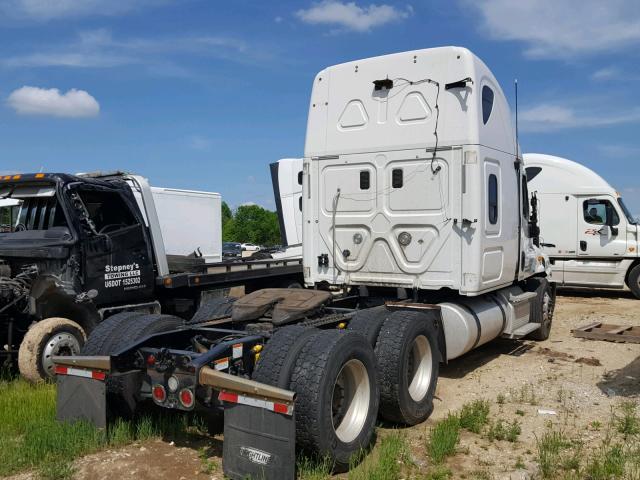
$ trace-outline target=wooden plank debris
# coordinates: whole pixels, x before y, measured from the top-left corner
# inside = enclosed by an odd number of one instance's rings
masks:
[[[595,322],[572,330],[573,335],[578,338],[583,338],[593,340],[598,340],[622,343],[640,343],[640,327],[627,325],[619,326],[621,325],[606,324],[599,322]]]

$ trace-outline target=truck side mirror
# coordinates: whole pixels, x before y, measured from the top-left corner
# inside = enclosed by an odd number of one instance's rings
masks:
[[[612,235],[614,236],[618,235],[618,228],[614,225],[615,211],[611,205],[607,203],[606,208],[606,216],[605,223],[611,230]]]

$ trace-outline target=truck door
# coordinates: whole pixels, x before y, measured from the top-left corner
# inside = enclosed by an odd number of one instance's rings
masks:
[[[152,296],[155,277],[151,252],[147,235],[141,216],[135,209],[134,200],[125,198],[120,190],[89,186],[81,186],[72,192],[72,200],[75,208],[81,219],[81,230],[83,253],[84,291],[95,290],[99,293],[94,303],[98,305],[125,303],[137,303],[148,300]]]
[[[610,259],[617,256],[623,257],[626,252],[626,223],[624,216],[620,214],[611,198],[607,196],[596,196],[587,198],[581,198],[578,204],[578,244],[576,250],[579,256],[587,256],[593,258]]]

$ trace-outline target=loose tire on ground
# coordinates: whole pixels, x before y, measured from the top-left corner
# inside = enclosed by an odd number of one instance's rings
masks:
[[[632,268],[629,274],[627,283],[631,291],[636,298],[640,300],[640,263]]]
[[[379,333],[385,320],[387,319],[391,312],[384,306],[376,306],[378,307],[369,308],[357,311],[354,317],[349,322],[347,329],[361,334],[369,341],[373,348],[375,347]]]
[[[529,338],[538,341],[543,341],[548,339],[550,334],[555,304],[555,285],[550,283],[546,278],[540,277],[534,277],[527,280],[527,286],[530,291],[535,291],[537,295],[536,299],[531,304],[530,317],[530,321],[536,323],[541,323],[541,327],[529,334]]]
[[[306,343],[309,338],[319,332],[317,329],[295,325],[284,327],[276,331],[267,343],[259,358],[252,375],[253,380],[270,385],[285,389],[289,388],[290,379],[299,353]]]
[[[317,332],[308,339],[298,356],[289,388],[297,394],[296,407],[296,435],[298,446],[305,451],[333,461],[335,471],[345,471],[354,455],[369,447],[373,437],[378,409],[379,392],[375,358],[372,348],[364,337],[354,332],[335,330]]]
[[[383,418],[392,422],[410,425],[418,424],[427,419],[433,410],[433,402],[439,371],[440,354],[438,347],[438,334],[434,320],[427,313],[412,311],[399,310],[392,313],[385,321],[379,334],[375,350],[379,367],[380,387],[380,413]]]
[[[32,326],[27,332],[20,346],[18,356],[18,364],[21,375],[30,382],[35,382],[52,379],[54,375],[54,365],[50,357],[57,355],[75,355],[79,354],[86,340],[86,334],[80,325],[73,321],[65,318],[53,317],[41,321]]]

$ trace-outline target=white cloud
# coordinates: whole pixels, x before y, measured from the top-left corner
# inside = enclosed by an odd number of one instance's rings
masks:
[[[607,145],[599,145],[598,150],[603,154],[608,157],[625,158],[633,158],[634,160],[640,158],[640,147],[634,146],[611,144]]]
[[[464,5],[476,10],[480,13],[484,31],[491,37],[502,40],[522,41],[526,46],[525,53],[529,57],[564,58],[580,55],[613,51],[640,44],[640,11],[637,0],[517,0],[462,0]]]
[[[125,13],[131,10],[138,9],[144,6],[167,3],[163,0],[44,0],[0,0],[0,11],[7,17],[11,18],[38,21],[45,21],[63,18],[102,15],[115,15]]]
[[[204,137],[200,135],[192,135],[188,140],[188,144],[191,149],[199,151],[206,151],[210,150],[212,145],[212,141],[208,138]]]
[[[109,30],[97,29],[79,33],[76,39],[70,42],[46,47],[37,51],[0,59],[0,64],[10,68],[31,67],[109,68],[127,65],[143,65],[151,69],[156,73],[164,73],[171,76],[185,76],[187,72],[170,59],[174,57],[179,59],[189,55],[227,59],[235,61],[255,61],[260,57],[258,52],[250,52],[247,45],[241,40],[229,37],[208,35],[192,35],[150,38],[146,37],[114,38]]]
[[[640,122],[640,108],[631,108],[616,112],[598,110],[585,107],[560,104],[543,103],[536,106],[523,109],[519,116],[519,122],[523,131],[536,132],[550,132],[562,129],[579,128],[604,127],[620,124]]]
[[[48,89],[28,86],[24,86],[12,92],[7,99],[7,104],[19,114],[30,115],[38,115],[62,117],[96,117],[99,113],[100,107],[95,98],[85,91],[82,90],[72,89],[63,94],[56,88]]]
[[[621,75],[620,70],[616,67],[606,67],[595,71],[591,76],[592,80],[599,81],[606,81]]]
[[[407,18],[414,12],[410,6],[405,9],[399,9],[393,6],[384,4],[380,5],[372,4],[360,7],[354,2],[344,2],[336,0],[325,0],[307,9],[298,10],[295,15],[304,22],[311,24],[320,24],[331,25],[359,32],[364,32],[385,24],[402,20]]]

